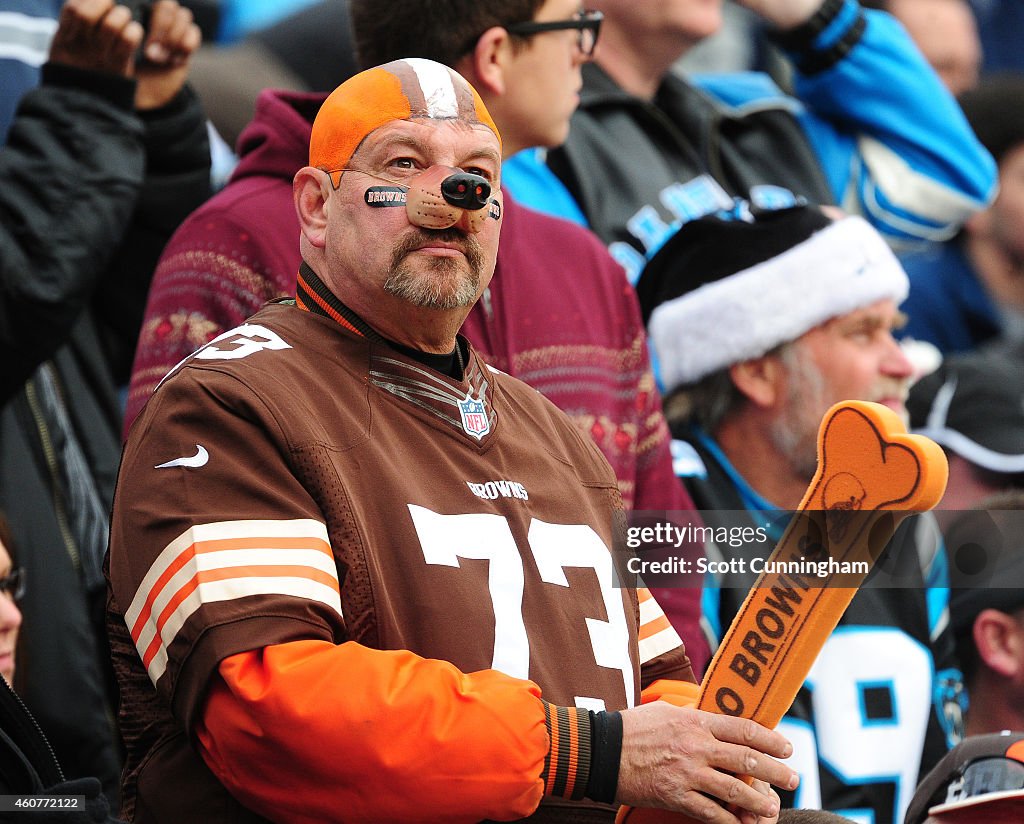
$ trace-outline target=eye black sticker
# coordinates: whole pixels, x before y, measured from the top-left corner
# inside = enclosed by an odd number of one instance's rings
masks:
[[[365,193],[364,199],[367,205],[374,207],[382,207],[405,206],[407,199],[407,189],[403,187],[397,187],[379,186],[367,189]]]

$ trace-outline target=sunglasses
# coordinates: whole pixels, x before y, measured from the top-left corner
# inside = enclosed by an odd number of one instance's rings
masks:
[[[599,11],[589,11],[585,10],[579,12],[570,19],[566,20],[541,22],[529,21],[505,26],[506,31],[513,35],[521,37],[528,37],[545,32],[565,30],[577,30],[577,46],[582,55],[589,58],[593,55],[596,45],[603,17],[603,13]]]
[[[18,567],[13,569],[5,576],[0,579],[0,593],[5,594],[17,603],[25,594],[26,580],[25,569]]]

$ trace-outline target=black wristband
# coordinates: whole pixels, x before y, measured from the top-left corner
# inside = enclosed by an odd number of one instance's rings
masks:
[[[798,62],[798,68],[805,75],[812,75],[822,72],[831,68],[846,56],[861,39],[868,23],[862,11],[860,12],[854,23],[839,40],[827,50],[806,58]]]
[[[591,732],[591,761],[585,796],[594,801],[606,803],[613,803],[616,795],[623,740],[623,729],[621,712],[590,712]]]

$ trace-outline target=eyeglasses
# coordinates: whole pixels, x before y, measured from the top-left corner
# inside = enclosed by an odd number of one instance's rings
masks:
[[[0,593],[6,594],[12,600],[17,602],[25,595],[26,579],[25,569],[18,567],[13,569],[4,577],[0,578]]]
[[[593,55],[598,38],[602,21],[604,16],[602,12],[585,10],[579,12],[568,20],[536,22],[530,21],[505,26],[506,31],[515,36],[528,37],[544,32],[564,30],[577,30],[577,47],[584,56],[589,58]]]

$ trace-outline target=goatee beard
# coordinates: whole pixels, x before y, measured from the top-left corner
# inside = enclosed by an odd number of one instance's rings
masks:
[[[425,230],[405,236],[394,251],[383,290],[418,307],[447,310],[469,306],[476,300],[484,262],[483,252],[475,238],[453,229],[435,231]],[[464,255],[466,263],[455,257],[434,257],[424,262],[429,272],[415,271],[407,265],[407,256],[423,245],[425,239],[457,244]]]

